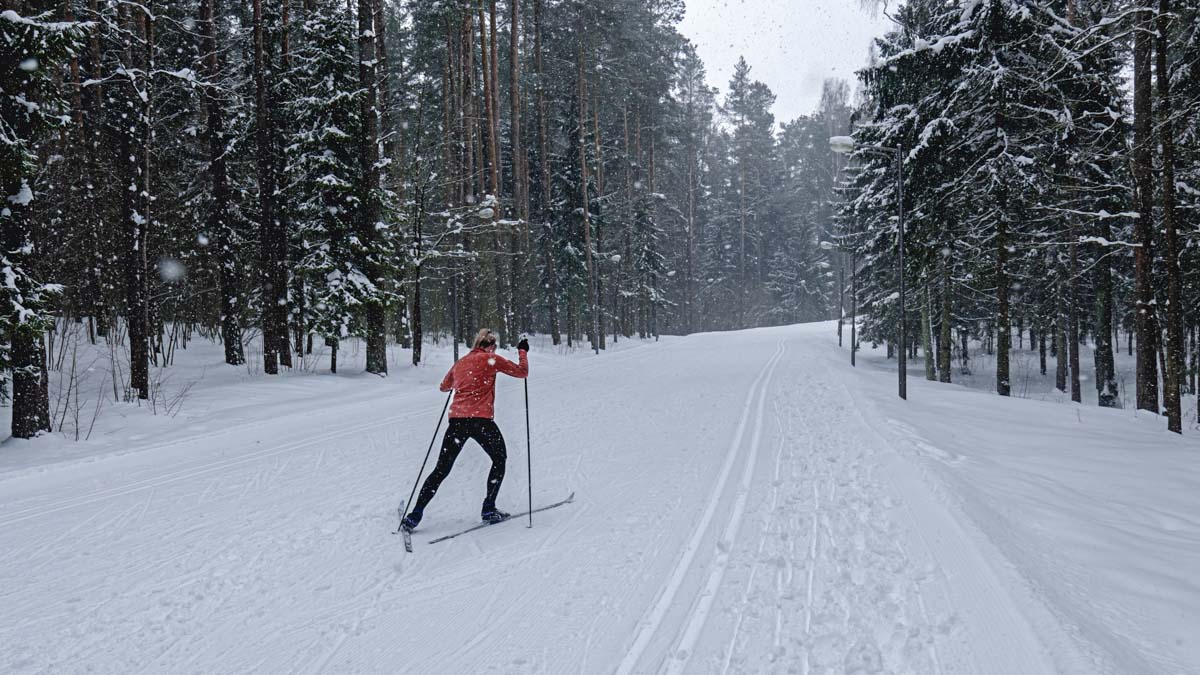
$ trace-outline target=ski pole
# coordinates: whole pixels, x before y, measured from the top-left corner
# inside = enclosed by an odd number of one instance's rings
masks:
[[[436,442],[442,420],[447,410],[454,392],[452,390],[448,395],[442,411],[438,419],[437,425],[425,457],[409,498],[404,516],[408,516],[408,512],[411,508],[421,477],[425,468],[433,446]]]
[[[533,510],[532,495],[531,445],[531,438],[529,418],[529,394],[528,381],[526,378],[524,382],[525,388],[525,407],[526,419],[527,441],[527,462],[528,480],[527,480],[529,500],[529,521],[528,528],[532,528],[532,514]]]

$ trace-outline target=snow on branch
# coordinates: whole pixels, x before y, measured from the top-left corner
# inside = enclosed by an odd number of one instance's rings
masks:
[[[913,48],[902,50],[883,60],[883,64],[887,65],[922,52],[931,51],[936,54],[940,54],[944,49],[973,38],[975,30],[968,30],[960,34],[944,36],[931,43],[922,38],[915,38]]]

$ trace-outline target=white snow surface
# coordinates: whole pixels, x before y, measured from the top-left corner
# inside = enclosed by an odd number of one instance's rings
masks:
[[[451,358],[446,348],[429,348],[429,366],[404,367],[406,352],[395,350],[390,378],[298,372],[272,379],[222,365],[218,348],[197,342],[177,356],[176,388],[195,381],[174,418],[126,403],[103,410],[91,440],[74,444],[61,434],[0,444],[0,672],[61,673],[1197,673],[1200,668],[1200,442],[1166,433],[1161,418],[1031,399],[1010,399],[921,379],[914,365],[907,403],[895,397],[895,374],[880,356],[866,351],[852,370],[830,323],[622,343],[599,357],[534,340],[530,381],[534,503],[544,505],[576,492],[576,502],[538,515],[432,545],[428,540],[476,524],[488,462],[470,443],[416,531],[411,555],[393,533],[445,399],[435,388]],[[496,418],[507,437],[510,463],[499,506],[522,511],[527,498],[523,384],[500,378]],[[357,373],[362,352],[343,349],[342,372]]]

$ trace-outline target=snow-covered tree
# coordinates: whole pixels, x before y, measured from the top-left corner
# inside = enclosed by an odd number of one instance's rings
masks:
[[[58,288],[32,270],[38,251],[33,237],[36,218],[47,211],[40,202],[47,200],[37,184],[39,160],[43,160],[50,131],[69,122],[62,83],[54,74],[80,47],[86,26],[72,21],[57,21],[50,11],[23,15],[6,7],[0,13],[0,200],[0,308],[0,379],[8,372],[12,377],[12,436],[26,439],[50,428],[42,336],[53,320],[52,299]],[[7,383],[0,381],[0,392],[7,396]]]
[[[985,344],[994,344],[997,360],[996,389],[1003,396],[1011,391],[1009,364],[1012,327],[1024,320],[1016,306],[1045,279],[1045,254],[1050,254],[1053,285],[1037,296],[1046,300],[1062,297],[1071,310],[1052,313],[1058,335],[1078,335],[1078,296],[1073,285],[1080,265],[1079,240],[1083,229],[1113,214],[1087,205],[1121,199],[1112,192],[1112,140],[1113,128],[1119,130],[1120,101],[1111,70],[1103,63],[1103,37],[1070,24],[1054,2],[1035,0],[992,0],[968,3],[913,2],[899,13],[904,27],[879,42],[881,60],[862,75],[871,97],[870,120],[855,133],[861,144],[903,148],[907,192],[904,205],[909,215],[905,277],[913,289],[931,285],[940,278],[941,292],[955,298],[960,330],[986,325]],[[868,335],[895,339],[883,332],[896,317],[894,270],[896,191],[894,159],[862,153],[855,221],[879,235],[859,243],[867,269],[865,294],[872,309]],[[1075,348],[1072,373],[1078,377],[1078,352]],[[956,320],[943,314],[941,324]],[[1064,338],[1059,345],[1078,345]]]
[[[288,112],[297,130],[287,146],[287,195],[295,215],[295,271],[304,281],[305,326],[323,336],[335,348],[340,339],[354,335],[365,336],[367,307],[385,302],[386,291],[369,271],[375,269],[385,252],[375,237],[364,237],[360,217],[364,195],[361,189],[360,138],[362,131],[362,91],[359,86],[356,32],[353,19],[336,0],[316,3],[315,11],[307,13],[301,31],[301,44],[295,56],[296,67],[288,76],[299,93],[288,105]]]

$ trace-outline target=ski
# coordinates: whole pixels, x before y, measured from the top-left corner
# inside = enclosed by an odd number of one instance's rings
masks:
[[[411,531],[403,527],[403,520],[406,514],[406,501],[402,500],[398,508],[398,513],[401,523],[396,533],[402,534],[406,552],[411,553],[413,552],[412,546]]]
[[[461,531],[434,539],[428,542],[430,544],[441,542],[478,530],[522,517],[556,508],[573,502],[575,495],[574,491],[565,500],[528,511],[512,514],[504,520],[494,523],[482,523]]]

